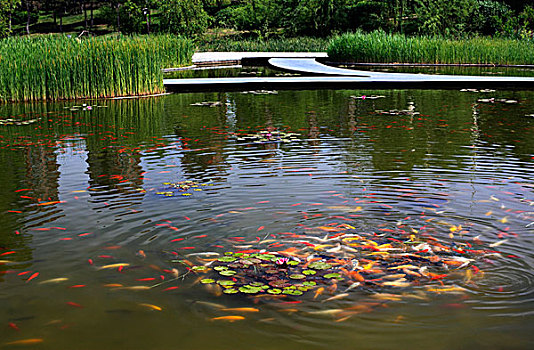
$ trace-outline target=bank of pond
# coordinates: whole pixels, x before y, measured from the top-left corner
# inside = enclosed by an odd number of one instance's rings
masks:
[[[168,35],[134,36],[115,36],[76,38],[68,36],[49,36],[10,38],[0,41],[0,102],[75,99],[157,94],[165,92],[163,68],[187,66],[192,64],[194,50],[214,51],[327,51],[330,60],[338,62],[409,63],[498,64],[513,65],[534,63],[534,49],[530,40],[516,40],[485,37],[458,40],[425,36],[413,37],[376,31],[371,33],[360,32],[343,34],[329,39],[301,38],[226,40],[204,42],[200,40]]]

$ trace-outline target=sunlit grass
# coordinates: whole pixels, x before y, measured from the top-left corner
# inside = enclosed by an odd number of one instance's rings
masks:
[[[65,36],[47,36],[4,39],[0,41],[0,101],[16,101],[49,100],[140,95],[164,92],[162,68],[173,67],[190,64],[193,52],[193,42],[183,38],[167,35],[161,36],[104,37],[76,39]]]
[[[530,41],[483,37],[478,37],[458,40],[427,36],[409,37],[398,34],[390,34],[380,31],[369,33],[358,32],[343,34],[332,39],[327,51],[330,58],[334,60],[358,62],[391,63],[395,62],[402,63],[480,64],[534,64],[534,43]]]
[[[245,39],[231,38],[225,36],[217,38],[204,39],[197,44],[197,51],[232,52],[324,52],[328,48],[329,40],[324,38],[305,37],[266,39],[261,39],[257,38],[251,39]]]

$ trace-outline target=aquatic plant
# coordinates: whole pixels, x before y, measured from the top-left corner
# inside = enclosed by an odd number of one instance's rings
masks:
[[[162,68],[190,64],[193,52],[192,42],[184,38],[167,35],[160,36],[106,37],[76,39],[65,36],[47,36],[4,39],[0,41],[0,101],[17,101],[50,100],[122,96],[129,95],[144,95],[164,92]]]
[[[224,52],[228,51],[263,52],[323,52],[328,48],[329,40],[325,38],[305,37],[284,38],[270,39],[246,39],[240,38],[230,39],[227,37],[214,37],[197,43],[197,51],[207,51]]]
[[[454,64],[531,64],[534,60],[534,48],[531,42],[524,40],[517,40],[500,38],[480,37],[458,40],[435,36],[426,36],[410,37],[399,34],[391,34],[381,31],[377,31],[370,33],[364,33],[359,31],[354,33],[347,33],[336,37],[331,40],[327,51],[330,58],[336,61],[368,62],[377,63],[411,63]]]

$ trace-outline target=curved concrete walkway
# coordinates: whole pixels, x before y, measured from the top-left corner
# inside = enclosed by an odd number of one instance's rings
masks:
[[[388,81],[397,82],[404,81],[419,82],[423,81],[450,82],[532,82],[534,85],[534,78],[522,77],[498,77],[476,76],[452,75],[437,75],[409,73],[395,73],[377,72],[347,69],[328,66],[318,62],[314,59],[310,58],[273,58],[269,60],[269,64],[276,68],[294,72],[328,75],[345,76],[354,76],[372,79],[375,81]]]
[[[164,84],[169,91],[190,91],[232,89],[236,90],[249,89],[272,89],[276,88],[289,89],[344,88],[422,88],[427,89],[450,88],[534,88],[534,78],[520,77],[494,77],[420,74],[374,72],[345,69],[327,66],[316,61],[320,57],[327,57],[325,53],[274,53],[270,52],[250,53],[218,53],[199,53],[194,56],[194,63],[202,62],[253,59],[267,59],[272,66],[281,69],[296,72],[315,74],[312,76],[288,77],[255,77],[219,78],[164,79]]]

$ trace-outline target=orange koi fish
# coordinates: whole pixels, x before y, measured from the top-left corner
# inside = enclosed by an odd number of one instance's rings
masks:
[[[242,316],[221,316],[223,317],[219,317],[211,318],[212,321],[221,320],[232,322],[240,320],[244,320],[246,318]]]

